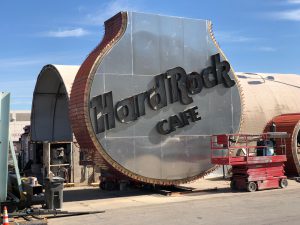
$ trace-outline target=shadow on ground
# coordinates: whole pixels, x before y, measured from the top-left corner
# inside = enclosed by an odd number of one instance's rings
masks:
[[[211,178],[206,178],[206,180],[213,181],[230,181],[230,178],[228,177],[225,178],[221,177],[213,177]]]
[[[74,189],[67,189],[69,188],[65,189],[63,194],[64,196],[64,202],[79,201],[93,200],[102,199],[114,198],[118,197],[118,198],[122,197],[137,196],[148,195],[152,193],[154,193],[144,190],[134,189],[134,190],[114,191],[105,191],[101,190],[98,188],[94,188]]]

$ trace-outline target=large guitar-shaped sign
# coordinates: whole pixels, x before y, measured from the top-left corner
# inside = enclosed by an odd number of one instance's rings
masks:
[[[180,18],[129,12],[121,12],[105,22],[105,34],[100,44],[90,54],[82,65],[77,75],[72,89],[70,103],[70,115],[74,134],[81,148],[90,151],[96,151],[108,168],[132,179],[148,183],[167,185],[182,183],[193,180],[209,172],[214,168],[210,161],[210,134],[233,133],[239,130],[241,115],[241,103],[237,80],[231,67],[215,40],[212,34],[210,21]]]

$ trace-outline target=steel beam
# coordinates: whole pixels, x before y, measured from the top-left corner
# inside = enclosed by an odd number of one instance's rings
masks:
[[[9,147],[11,155],[11,156],[13,160],[15,170],[16,178],[17,176],[17,181],[20,197],[23,200],[25,197],[23,193],[22,183],[19,169],[18,164],[18,163],[15,151],[12,140],[11,139],[10,137],[9,140]]]

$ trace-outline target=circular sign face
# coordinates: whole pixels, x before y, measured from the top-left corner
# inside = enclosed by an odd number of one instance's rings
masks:
[[[81,123],[85,122],[85,126],[75,126],[74,131],[80,146],[95,147],[108,164],[129,177],[145,182],[161,184],[175,184],[189,181],[204,175],[214,167],[210,162],[210,134],[233,133],[238,131],[241,117],[241,104],[239,92],[233,71],[213,38],[211,31],[211,22],[204,20],[197,20],[129,12],[117,15],[105,24],[106,33],[102,42],[83,64],[76,78],[72,91],[79,92],[83,90],[85,94],[83,112]],[[71,95],[71,112],[76,113],[75,119],[79,125],[80,108],[73,103]],[[120,30],[116,33],[116,24],[119,24]],[[86,81],[85,85],[80,86],[80,82]]]

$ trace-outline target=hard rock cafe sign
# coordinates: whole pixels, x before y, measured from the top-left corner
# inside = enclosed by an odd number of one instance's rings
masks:
[[[105,22],[105,33],[101,42],[89,55],[80,68],[73,85],[70,101],[70,116],[73,126],[73,131],[81,148],[92,149],[98,151],[106,165],[133,179],[145,182],[165,185],[182,183],[196,179],[211,171],[213,167],[210,162],[210,151],[209,142],[211,134],[236,132],[239,128],[241,115],[241,101],[236,77],[228,61],[219,47],[213,36],[210,21],[205,20],[181,18],[130,12],[122,12]]]

